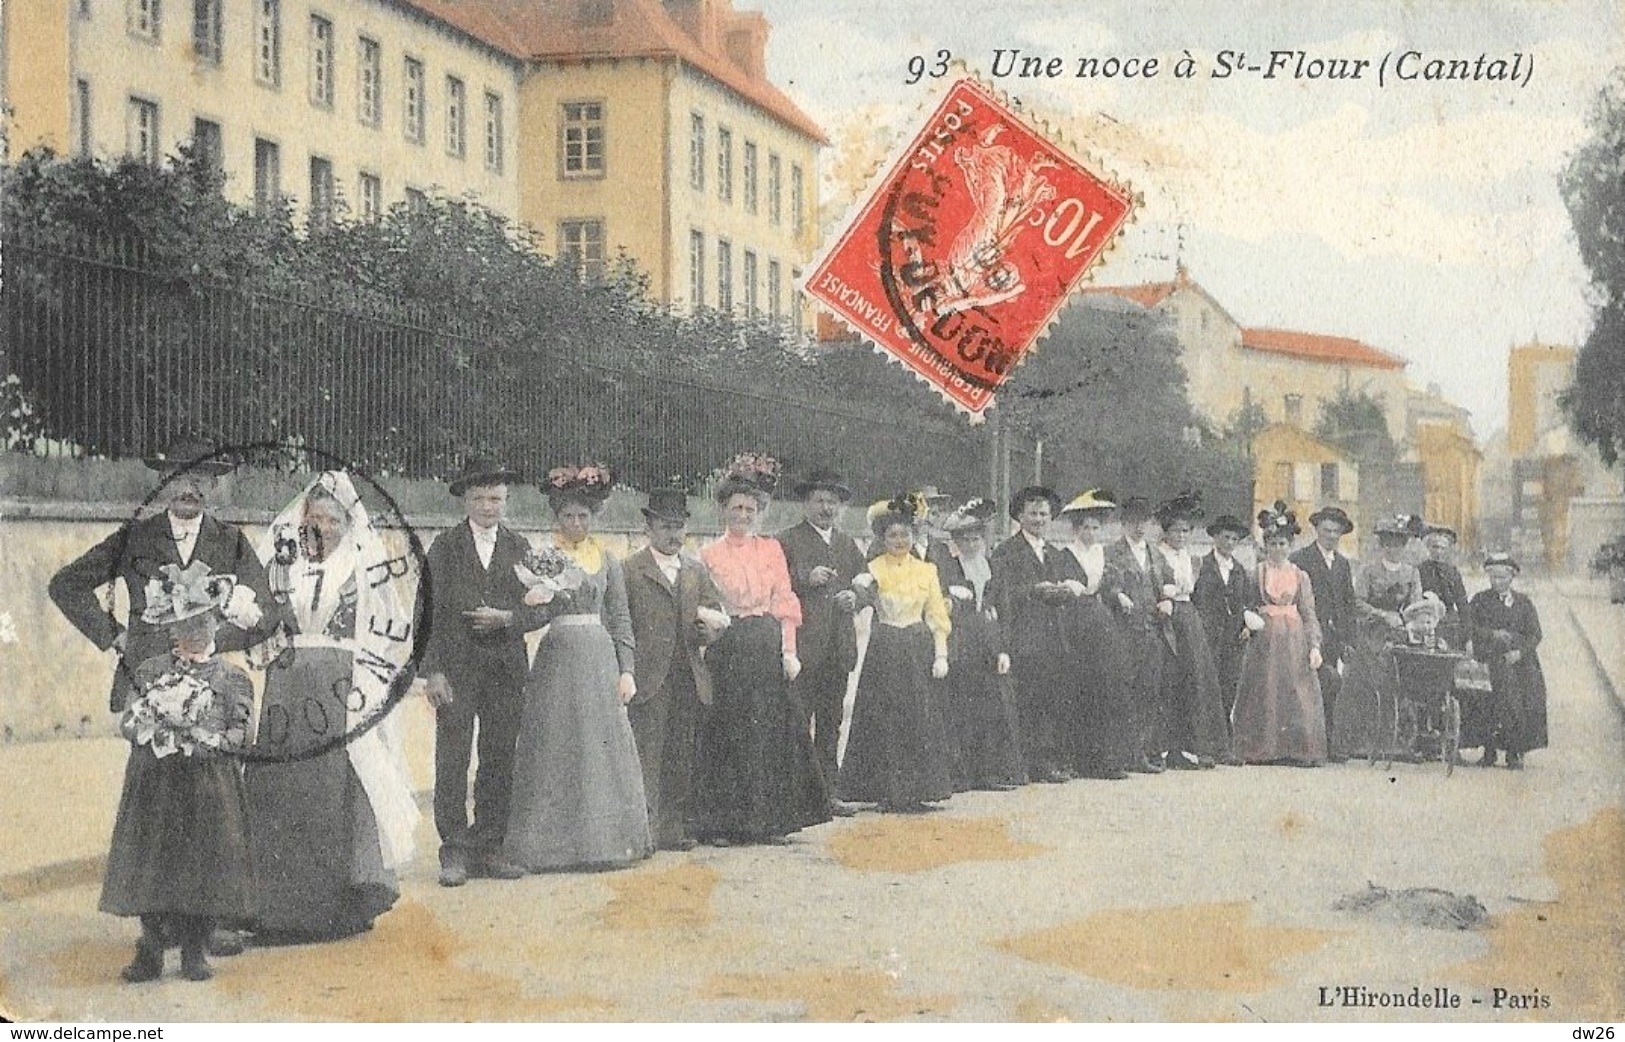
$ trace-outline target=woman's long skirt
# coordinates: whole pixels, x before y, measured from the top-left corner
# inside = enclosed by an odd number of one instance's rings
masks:
[[[525,690],[526,699],[517,739],[508,822],[503,851],[505,858],[533,872],[574,868],[624,865],[648,856],[653,851],[640,763],[628,715],[617,699],[618,668],[612,639],[595,614],[555,618],[539,646]]]
[[[1323,702],[1317,673],[1309,667],[1309,639],[1297,610],[1285,612],[1265,607],[1266,626],[1248,641],[1243,656],[1232,725],[1236,755],[1250,764],[1283,761],[1302,764],[1323,763],[1327,757]]]
[[[923,624],[901,628],[878,623],[873,626],[857,688],[846,750],[839,774],[838,791],[841,800],[907,806],[948,799],[954,792],[948,724],[931,689],[930,670],[934,655],[933,637]]]
[[[997,674],[996,624],[977,611],[955,611],[949,642],[950,673],[945,679],[949,736],[955,748],[954,786],[959,790],[1024,784],[1028,781],[1021,750],[1019,716],[1011,677]]]
[[[244,770],[254,869],[260,893],[256,921],[260,931],[309,939],[344,936],[363,930],[394,904],[400,893],[395,873],[384,866],[380,837],[372,808],[342,741],[317,756],[300,758],[302,753],[342,737],[346,726],[346,697],[352,688],[352,655],[342,648],[298,647],[268,668],[254,752],[267,759],[250,759]]]
[[[1065,646],[1069,764],[1081,776],[1098,775],[1123,768],[1139,758],[1128,756],[1131,726],[1130,688],[1134,670],[1120,627],[1097,596],[1086,596],[1068,610]]]
[[[214,754],[195,758],[177,753],[158,760],[146,746],[132,748],[127,764],[99,906],[102,911],[121,916],[182,915],[241,921],[251,915],[255,897],[243,787],[236,758]]]
[[[1396,743],[1398,680],[1393,654],[1389,647],[1390,639],[1403,642],[1403,630],[1391,630],[1383,623],[1368,619],[1360,621],[1356,643],[1348,660],[1343,684],[1335,704],[1330,741],[1332,751],[1343,756],[1383,758],[1407,755]]]
[[[705,654],[713,678],[713,701],[700,726],[693,797],[695,838],[755,841],[782,836],[830,819],[829,805],[804,715],[793,698],[783,673],[780,623],[770,616],[736,618]]]

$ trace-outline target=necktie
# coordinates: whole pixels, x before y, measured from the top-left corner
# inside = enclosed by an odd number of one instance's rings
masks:
[[[320,569],[314,570],[314,582],[312,595],[310,605],[310,611],[313,617],[316,614],[322,589],[324,572]]]

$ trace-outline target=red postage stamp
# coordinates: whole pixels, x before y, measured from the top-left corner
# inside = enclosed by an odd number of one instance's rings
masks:
[[[930,119],[892,164],[852,221],[832,242],[804,282],[806,291],[861,334],[917,372],[962,410],[978,417],[1130,214],[1133,202],[1127,190],[1093,173],[1038,134],[972,78],[956,81]]]

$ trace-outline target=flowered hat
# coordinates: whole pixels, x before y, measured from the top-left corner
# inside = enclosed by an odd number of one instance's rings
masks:
[[[169,625],[184,621],[223,607],[229,599],[236,584],[236,576],[211,573],[207,564],[200,560],[194,560],[183,569],[175,564],[162,564],[158,575],[148,579],[145,591],[146,605],[141,615],[142,621],[152,625]]]
[[[1266,508],[1257,515],[1258,524],[1261,531],[1261,538],[1267,541],[1273,536],[1285,535],[1289,539],[1297,536],[1300,530],[1295,514],[1283,500],[1277,500],[1271,508]]]
[[[1193,525],[1205,515],[1201,502],[1201,492],[1194,490],[1187,490],[1167,500],[1158,507],[1155,516],[1159,526],[1165,529],[1175,522],[1182,520]]]
[[[990,499],[978,497],[970,500],[950,513],[943,523],[943,529],[951,536],[985,532],[987,526],[996,512],[997,504]]]
[[[564,500],[575,499],[584,501],[595,508],[608,498],[613,487],[613,475],[608,467],[600,463],[585,463],[559,466],[550,469],[540,487],[542,492],[552,500]]]
[[[883,535],[886,529],[901,522],[912,527],[916,520],[927,513],[927,504],[922,494],[916,490],[899,494],[890,499],[876,502],[867,509],[867,518],[876,536]]]
[[[770,497],[777,488],[781,470],[779,461],[767,453],[752,452],[738,454],[730,461],[714,496],[719,503],[725,503],[734,495],[743,493],[759,497]]]
[[[1380,541],[1385,537],[1408,540],[1412,538],[1420,538],[1426,531],[1425,525],[1420,515],[1398,514],[1392,517],[1379,520],[1375,526],[1375,532]]]

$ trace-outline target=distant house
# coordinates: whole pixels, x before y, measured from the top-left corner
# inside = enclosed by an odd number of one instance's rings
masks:
[[[1341,449],[1317,438],[1293,424],[1274,423],[1256,434],[1252,443],[1255,465],[1254,514],[1280,500],[1296,511],[1301,526],[1307,531],[1309,515],[1322,506],[1332,505],[1341,507],[1351,515],[1360,531],[1370,531],[1360,505],[1360,464]]]

